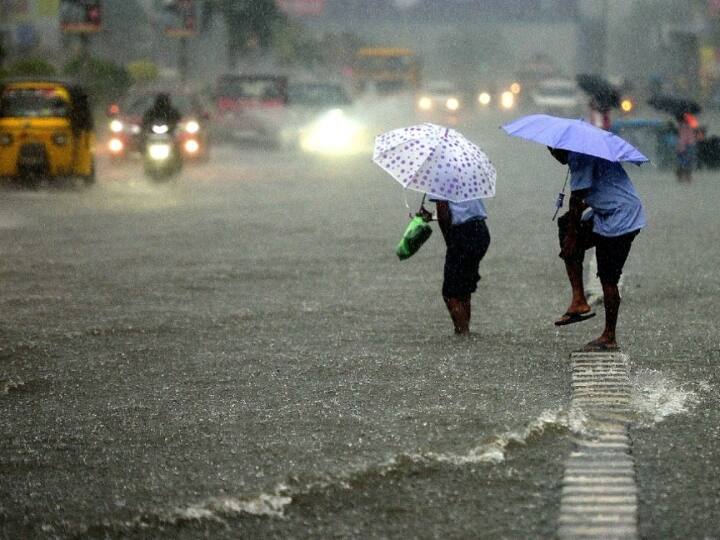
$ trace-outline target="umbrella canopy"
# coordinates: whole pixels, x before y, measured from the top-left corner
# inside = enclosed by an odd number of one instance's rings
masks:
[[[590,74],[581,74],[576,77],[578,85],[581,89],[595,100],[599,109],[604,112],[620,106],[620,94],[618,90],[606,80],[599,76]]]
[[[489,159],[477,146],[455,130],[434,124],[428,123],[394,130],[377,136],[372,160],[387,172],[405,187],[443,199],[458,202],[481,198],[493,197],[495,193],[496,171]]]
[[[582,120],[562,118],[541,114],[536,114],[523,117],[501,127],[509,134],[551,147],[589,155],[614,162],[629,162],[639,164],[649,161],[639,150],[623,139],[614,134],[596,127]]]
[[[677,117],[681,116],[686,113],[695,114],[699,114],[702,109],[698,103],[692,100],[667,94],[655,94],[647,101],[650,105],[658,110],[665,112]]]

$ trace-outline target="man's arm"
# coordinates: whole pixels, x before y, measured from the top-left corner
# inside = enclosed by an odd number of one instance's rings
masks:
[[[437,201],[436,206],[438,223],[446,243],[447,245],[449,232],[451,225],[451,214],[448,202],[446,201]]]

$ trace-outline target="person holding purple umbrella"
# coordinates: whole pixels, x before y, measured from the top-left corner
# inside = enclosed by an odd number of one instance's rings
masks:
[[[616,331],[620,300],[618,284],[634,238],[646,224],[643,207],[632,183],[621,163],[627,162],[638,165],[650,161],[639,150],[618,136],[581,120],[570,119],[541,114],[535,114],[522,117],[501,127],[510,135],[545,145],[559,162],[569,166],[571,193],[569,211],[558,220],[560,247],[560,256],[564,261],[572,292],[570,306],[554,325],[562,326],[587,320],[594,315],[585,295],[582,264],[586,250],[595,246],[597,266],[604,297],[605,327],[601,335],[583,346],[583,352],[618,350]],[[563,204],[565,187],[556,201],[556,214]]]
[[[616,334],[616,328],[621,300],[618,288],[618,283],[634,239],[646,223],[642,204],[630,179],[620,163],[576,152],[549,147],[550,152],[561,164],[569,166],[571,193],[568,212],[558,219],[560,249],[560,257],[564,260],[567,274],[572,290],[570,305],[554,325],[561,326],[583,321],[595,315],[586,299],[583,278],[583,263],[585,251],[595,246],[599,279],[603,288],[605,315],[605,327],[601,335],[583,346],[583,352],[619,350]]]

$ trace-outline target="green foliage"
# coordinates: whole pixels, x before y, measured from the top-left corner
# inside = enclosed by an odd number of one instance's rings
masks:
[[[123,67],[105,60],[90,58],[78,57],[67,64],[64,69],[64,73],[85,85],[94,101],[99,104],[117,100],[123,96],[132,84],[132,79],[127,70]]]
[[[149,60],[139,60],[128,63],[127,70],[134,82],[142,84],[151,82],[157,79],[159,75],[159,71],[157,65],[153,62]]]
[[[43,59],[35,58],[26,58],[13,63],[9,65],[4,69],[3,74],[4,76],[13,77],[22,77],[26,76],[30,77],[34,76],[43,77],[51,77],[56,76],[57,73],[55,68]]]

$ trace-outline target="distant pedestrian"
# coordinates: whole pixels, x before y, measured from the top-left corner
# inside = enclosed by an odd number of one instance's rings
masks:
[[[442,296],[452,320],[456,335],[468,335],[471,316],[471,296],[477,289],[477,284],[480,279],[479,266],[488,249],[490,242],[490,234],[486,223],[487,213],[482,200],[476,199],[463,202],[452,202],[433,197],[430,201],[435,202],[438,222],[446,244],[446,250]]]
[[[609,107],[605,106],[603,107],[597,99],[593,97],[589,102],[589,110],[588,119],[591,124],[601,129],[609,130],[611,126],[611,120]]]
[[[560,163],[569,165],[571,192],[569,211],[558,220],[560,247],[560,256],[565,262],[566,270],[572,289],[572,299],[564,315],[555,322],[557,327],[583,321],[595,315],[585,296],[582,267],[586,249],[595,246],[598,272],[602,287],[605,312],[605,328],[601,336],[582,347],[586,351],[617,350],[616,327],[620,303],[618,284],[634,238],[645,225],[644,211],[640,200],[627,174],[620,164],[580,153],[550,148],[550,152]]]
[[[697,132],[699,125],[696,117],[688,112],[677,116],[677,128],[678,134],[676,150],[677,160],[676,174],[679,182],[690,182],[692,178],[692,171],[696,167],[697,155]]]

